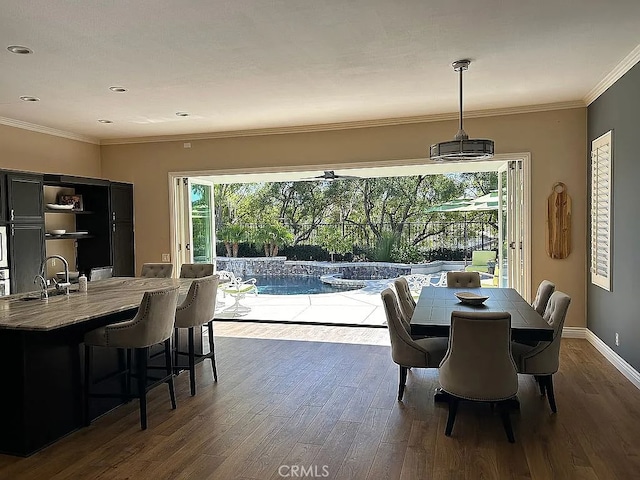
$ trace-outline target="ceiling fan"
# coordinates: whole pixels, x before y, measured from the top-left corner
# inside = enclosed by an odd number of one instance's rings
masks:
[[[361,178],[356,176],[342,175],[336,174],[335,172],[331,170],[332,171],[324,171],[322,175],[314,176],[316,177],[312,177],[309,179],[314,179],[330,181],[341,179],[356,179]]]

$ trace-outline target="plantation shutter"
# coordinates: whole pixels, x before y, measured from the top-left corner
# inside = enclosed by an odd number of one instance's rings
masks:
[[[611,130],[592,142],[591,163],[591,263],[590,267],[592,283],[606,290],[611,291],[611,216],[612,182],[611,168],[612,164],[612,153]]]

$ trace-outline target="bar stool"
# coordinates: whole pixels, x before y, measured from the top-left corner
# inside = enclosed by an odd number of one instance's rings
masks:
[[[189,370],[190,376],[190,389],[192,397],[196,393],[195,378],[195,360],[196,356],[203,359],[210,358],[214,379],[217,383],[217,374],[213,333],[213,324],[216,300],[216,295],[219,279],[218,274],[193,280],[186,298],[177,308],[175,314],[175,370],[184,368]],[[210,350],[209,354],[195,354],[194,335],[194,328],[200,332],[206,323],[208,330],[208,337]],[[179,339],[179,329],[188,329],[188,366],[178,366],[178,355],[186,353],[178,351]]]
[[[171,337],[178,296],[179,286],[158,290],[145,292],[137,313],[134,318],[128,321],[111,324],[86,333],[84,338],[85,348],[84,422],[87,427],[90,423],[89,409],[90,397],[113,398],[140,398],[140,421],[142,430],[147,429],[147,409],[146,394],[152,388],[162,383],[168,384],[172,407],[176,409],[176,404],[173,380],[173,369],[171,353]],[[92,380],[93,346],[127,349],[127,364],[125,370],[115,375],[126,375],[126,392],[113,394],[105,393],[97,394],[91,392]],[[165,363],[164,367],[148,367],[147,363],[149,347],[159,343],[164,343],[164,351]],[[162,378],[148,377],[147,368],[163,368],[166,373]],[[131,393],[130,379],[134,375],[137,380],[137,393]],[[135,374],[131,374],[131,348],[135,353]],[[148,380],[154,381],[148,385]]]

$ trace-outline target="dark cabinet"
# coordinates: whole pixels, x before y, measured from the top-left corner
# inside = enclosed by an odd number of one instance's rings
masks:
[[[7,173],[7,205],[8,221],[18,223],[42,223],[44,220],[43,205],[43,175]]]
[[[4,225],[7,220],[7,214],[6,193],[6,175],[4,172],[0,172],[0,225]]]
[[[9,225],[9,249],[10,267],[11,293],[19,293],[37,290],[38,287],[34,284],[34,277],[40,273],[40,267],[45,255],[44,238],[44,224],[22,224],[17,223]]]
[[[112,183],[110,190],[111,222],[111,244],[112,258],[115,276],[135,276],[134,239],[133,208],[133,185],[121,183]]]

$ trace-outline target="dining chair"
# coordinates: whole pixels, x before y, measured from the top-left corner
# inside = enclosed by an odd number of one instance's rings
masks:
[[[541,315],[543,315],[546,309],[547,304],[551,296],[555,289],[555,284],[547,280],[543,280],[539,285],[533,302],[532,303],[532,307]]]
[[[449,271],[451,272],[447,272],[447,287],[466,288],[481,288],[481,283],[480,274],[476,272]]]
[[[511,329],[511,315],[507,312],[485,312],[453,311],[451,315],[451,323],[448,349],[440,366],[439,378],[443,391],[448,395],[449,411],[445,435],[451,436],[460,399],[497,404],[509,442],[515,442],[509,414],[509,402],[518,392],[518,382],[516,366],[512,357],[510,345]]]
[[[219,280],[217,275],[193,279],[185,300],[176,308],[175,317],[175,351],[174,370],[185,368],[189,370],[191,396],[195,395],[196,391],[195,378],[195,360],[196,356],[203,359],[209,358],[211,362],[214,381],[217,381],[217,374],[213,330],[213,323],[218,285]],[[205,354],[195,354],[195,330],[201,333],[203,325],[207,325],[208,331],[209,353]],[[178,365],[179,354],[184,353],[179,351],[179,335],[180,329],[187,329],[188,339],[188,366]]]
[[[180,274],[180,278],[200,278],[213,275],[214,273],[214,265],[211,263],[187,263],[181,265]]]
[[[399,307],[403,322],[406,323],[407,330],[409,330],[409,324],[414,312],[416,304],[410,290],[409,284],[406,278],[401,276],[394,280],[394,285],[398,299]]]
[[[84,380],[84,404],[83,413],[85,426],[90,424],[90,397],[125,398],[139,398],[140,421],[142,430],[147,429],[147,391],[163,382],[168,384],[172,409],[176,408],[171,349],[171,341],[179,290],[179,286],[169,288],[145,292],[137,312],[133,319],[126,321],[107,325],[88,332],[84,337],[85,351]],[[126,391],[114,393],[93,393],[92,388],[95,384],[92,377],[93,359],[93,351],[94,347],[104,347],[126,349],[127,357],[125,369],[117,374],[126,376]],[[165,366],[160,367],[148,366],[149,347],[163,342]],[[148,376],[148,369],[162,368],[166,374],[158,378]],[[132,377],[137,379],[137,393],[131,393],[130,382]],[[131,350],[135,351],[135,373],[131,371]]]
[[[394,362],[399,365],[399,377],[398,400],[402,400],[405,388],[408,368],[438,368],[447,348],[447,338],[436,338],[412,339],[406,327],[402,321],[394,291],[388,287],[381,294],[386,315],[391,345],[391,355]]]
[[[105,267],[99,267],[91,268],[89,276],[89,281],[94,281],[101,280],[113,277],[113,266],[107,266]]]
[[[173,263],[146,263],[142,265],[141,275],[142,277],[151,278],[171,278],[173,271]]]
[[[533,374],[539,385],[541,394],[547,396],[552,413],[557,413],[553,384],[553,374],[557,372],[559,367],[559,356],[563,326],[571,299],[568,295],[560,291],[555,291],[550,298],[545,311],[543,317],[554,329],[552,342],[541,342],[533,346],[512,342],[512,353],[519,374]]]

